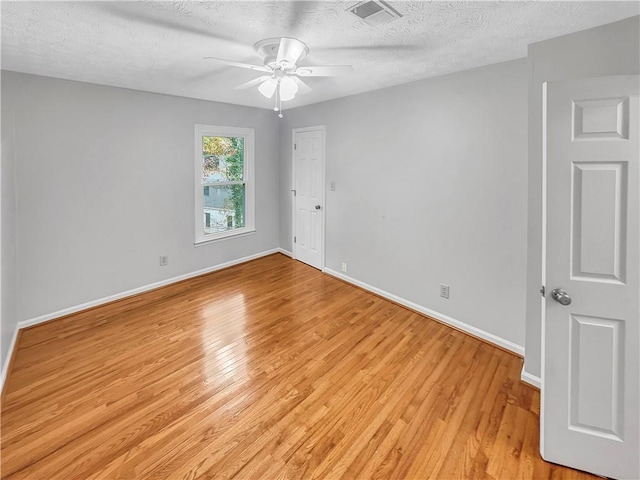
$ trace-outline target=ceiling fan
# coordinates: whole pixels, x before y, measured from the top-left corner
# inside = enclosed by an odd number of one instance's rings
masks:
[[[297,39],[286,37],[281,38],[270,38],[259,41],[253,46],[258,55],[263,58],[263,65],[256,65],[211,57],[205,57],[205,59],[228,65],[266,73],[266,74],[237,86],[235,89],[247,89],[258,85],[259,92],[267,98],[271,98],[275,95],[275,111],[279,111],[279,117],[282,119],[281,102],[292,100],[297,93],[304,94],[310,92],[311,88],[298,77],[336,76],[351,73],[354,68],[350,65],[312,66],[305,66],[299,67],[297,63],[305,58],[309,51],[308,45]]]

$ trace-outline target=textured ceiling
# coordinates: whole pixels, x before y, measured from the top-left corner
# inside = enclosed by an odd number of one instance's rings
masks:
[[[251,63],[262,63],[252,48],[256,41],[270,37],[293,36],[308,44],[310,52],[300,65],[352,64],[355,72],[347,77],[304,79],[314,90],[282,106],[289,108],[526,56],[527,44],[623,19],[640,13],[639,2],[594,2],[458,2],[394,1],[388,2],[404,17],[385,25],[370,27],[345,10],[358,2],[352,2],[311,1],[109,2],[2,2],[2,69],[135,89],[265,108],[271,108],[273,104],[254,89],[237,91],[232,88],[261,74],[253,71],[217,64],[202,58],[210,56]]]

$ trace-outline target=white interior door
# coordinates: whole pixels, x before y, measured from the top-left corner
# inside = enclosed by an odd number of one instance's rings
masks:
[[[294,146],[293,157],[294,199],[294,226],[293,253],[295,258],[316,268],[322,269],[324,260],[324,193],[325,149],[325,132],[322,126],[293,130],[293,142]]]
[[[631,75],[548,83],[547,93],[546,140],[547,170],[546,317],[543,323],[543,355],[541,452],[546,460],[613,478],[640,478],[639,407],[640,290],[639,223],[640,218],[639,127],[639,76]]]

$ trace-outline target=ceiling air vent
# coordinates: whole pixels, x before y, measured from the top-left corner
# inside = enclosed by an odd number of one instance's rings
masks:
[[[368,25],[375,26],[386,23],[401,17],[402,15],[385,2],[381,0],[365,0],[350,8],[348,10]]]

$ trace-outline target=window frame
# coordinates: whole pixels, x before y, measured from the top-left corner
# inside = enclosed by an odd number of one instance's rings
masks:
[[[195,181],[194,185],[195,203],[195,246],[201,245],[220,240],[255,233],[255,181],[254,177],[255,157],[255,133],[253,128],[206,125],[202,124],[195,124]],[[234,229],[216,233],[205,233],[203,216],[204,206],[204,186],[222,186],[234,184],[245,184],[245,210],[244,227]],[[244,138],[243,181],[231,181],[203,183],[202,140],[203,136]]]

